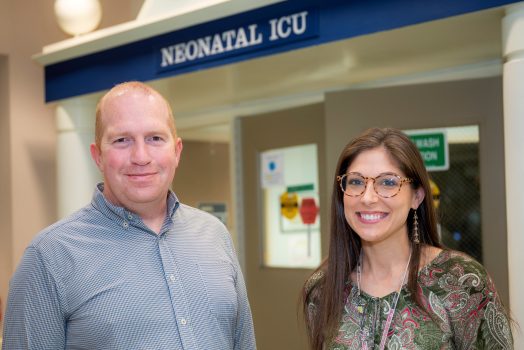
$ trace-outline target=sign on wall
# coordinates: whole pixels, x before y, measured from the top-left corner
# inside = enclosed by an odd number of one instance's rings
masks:
[[[293,268],[312,268],[318,266],[321,260],[320,219],[318,211],[319,196],[318,163],[317,144],[305,144],[263,151],[259,154],[260,200],[259,206],[262,210],[263,223],[262,234],[262,262],[264,267]]]
[[[411,130],[405,131],[406,133],[415,144],[419,150],[427,170],[430,171],[444,171],[449,169],[449,155],[447,139],[445,130],[441,129],[433,129],[429,130]]]
[[[206,35],[197,37],[189,37],[185,40],[179,41],[167,46],[163,46],[158,49],[157,70],[161,72],[211,60],[262,49],[295,41],[307,39],[318,35],[318,13],[311,10],[305,10],[271,18],[238,26],[215,32],[211,32]]]

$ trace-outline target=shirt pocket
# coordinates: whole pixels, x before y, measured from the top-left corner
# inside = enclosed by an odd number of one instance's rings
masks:
[[[236,288],[235,289],[236,279],[234,267],[229,262],[221,261],[215,261],[213,262],[198,262],[197,264],[200,276],[202,280],[210,311],[219,321],[234,321],[237,316],[238,306]]]

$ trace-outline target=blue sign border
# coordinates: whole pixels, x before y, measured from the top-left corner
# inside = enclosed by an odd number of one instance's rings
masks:
[[[99,52],[46,66],[45,71],[45,101],[49,102],[108,89],[120,82],[133,80],[148,81],[229,64],[344,39],[472,12],[517,2],[518,0],[355,0],[291,0],[250,11],[215,20],[154,37],[141,40]],[[279,44],[243,50],[167,70],[158,70],[158,49],[175,43],[203,37],[212,33],[218,33],[250,23],[261,23],[269,19],[290,15],[307,9],[316,16],[314,33],[300,40],[288,40]]]

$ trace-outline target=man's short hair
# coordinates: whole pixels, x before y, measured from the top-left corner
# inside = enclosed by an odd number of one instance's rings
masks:
[[[149,95],[156,95],[165,103],[168,113],[168,123],[174,139],[176,139],[176,128],[173,113],[170,105],[166,99],[156,90],[147,84],[137,81],[131,81],[118,84],[108,91],[99,101],[96,108],[95,131],[95,143],[100,149],[104,128],[102,117],[102,111],[105,101],[114,96],[122,94],[127,91],[132,90],[137,90]]]

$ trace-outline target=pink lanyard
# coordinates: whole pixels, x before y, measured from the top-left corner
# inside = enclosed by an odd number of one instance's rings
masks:
[[[388,332],[391,325],[392,321],[398,301],[400,297],[400,293],[406,277],[410,262],[411,258],[411,250],[406,267],[396,296],[395,297],[393,304],[389,312],[383,331],[379,348],[379,350],[384,350]],[[357,267],[357,276],[358,292],[360,297],[360,284],[362,252],[361,252],[358,266]],[[368,350],[367,342],[362,338],[362,350]]]

